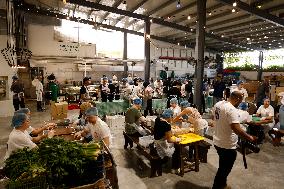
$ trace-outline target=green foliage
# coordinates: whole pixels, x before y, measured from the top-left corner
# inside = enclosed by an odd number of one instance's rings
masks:
[[[96,174],[96,168],[98,171],[97,157],[101,154],[100,145],[96,144],[90,144],[84,145],[79,143],[67,141],[57,138],[46,139],[39,144],[38,148],[31,150],[26,149],[19,150],[14,153],[6,160],[4,170],[6,175],[13,181],[33,178],[46,175],[48,184],[55,187],[63,188],[67,186],[76,186],[90,183],[93,181],[95,182],[100,175]],[[102,174],[102,165],[100,168],[100,174]]]
[[[281,72],[284,72],[284,67],[282,66],[274,65],[270,65],[272,66],[267,66],[269,67],[262,69],[265,71]]]
[[[239,66],[234,66],[228,67],[225,69],[230,69],[238,71],[256,71],[257,70],[257,66],[252,64],[246,64]]]

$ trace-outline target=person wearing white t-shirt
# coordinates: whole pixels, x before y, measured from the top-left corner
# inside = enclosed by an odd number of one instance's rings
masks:
[[[88,123],[86,127],[81,131],[76,133],[75,136],[76,139],[81,138],[81,136],[85,137],[87,133],[91,132],[93,139],[93,141],[97,142],[102,141],[109,147],[110,146],[110,142],[111,136],[110,130],[107,124],[98,117],[98,111],[96,107],[92,107],[88,109],[87,109],[85,113],[86,118],[87,116]]]
[[[242,82],[241,80],[237,82],[237,88],[233,89],[232,92],[235,91],[240,91],[238,92],[242,93],[243,98],[242,102],[246,102],[245,101],[248,96],[247,90],[243,87],[244,83],[243,85],[243,80]]]
[[[267,128],[264,129],[267,131],[273,128],[275,124],[274,121],[274,109],[270,104],[270,100],[269,98],[265,98],[263,101],[263,105],[260,106],[257,111],[256,114],[258,117],[261,117],[261,120],[265,123],[261,125]]]
[[[237,153],[236,151],[238,138],[237,135],[246,139],[252,142],[256,141],[256,138],[248,134],[240,127],[239,116],[237,109],[236,109],[242,101],[243,97],[242,93],[238,92],[239,91],[235,91],[230,94],[228,101],[221,101],[215,104],[213,108],[213,119],[215,122],[215,131],[213,137],[213,142],[218,154],[219,158],[219,167],[215,177],[214,182],[212,189],[216,189],[225,188],[227,185],[227,178],[233,166],[236,159]]]

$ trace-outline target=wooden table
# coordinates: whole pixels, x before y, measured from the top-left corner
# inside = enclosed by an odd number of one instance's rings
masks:
[[[248,133],[254,136],[258,137],[257,142],[258,144],[262,143],[263,140],[265,136],[264,131],[263,125],[266,124],[274,122],[271,120],[262,120],[258,117],[253,117],[252,119],[253,121],[248,123],[248,126],[249,124],[247,131],[248,129]]]
[[[199,159],[198,154],[199,154],[198,150],[198,146],[200,142],[204,141],[205,138],[201,136],[192,133],[188,133],[186,134],[178,135],[179,138],[181,138],[181,142],[177,145],[179,147],[180,157],[180,163],[179,161],[180,167],[180,176],[182,176],[187,172],[192,171],[192,167],[191,165],[189,166],[185,165],[184,158],[184,150],[186,146],[193,146],[194,148],[194,169],[197,173],[199,170]],[[186,170],[187,169],[189,170]]]

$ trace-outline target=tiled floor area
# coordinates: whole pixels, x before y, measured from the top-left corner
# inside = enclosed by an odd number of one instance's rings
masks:
[[[113,143],[112,152],[117,164],[119,183],[121,189],[172,189],[207,189],[211,188],[218,165],[218,157],[215,149],[212,146],[208,154],[208,163],[200,165],[200,171],[187,173],[182,177],[170,173],[168,166],[164,169],[163,176],[154,178],[149,178],[149,169],[146,164],[149,162],[142,160],[146,163],[142,165],[136,150],[124,150],[123,147],[124,140],[122,134],[123,128],[111,128],[113,136]],[[228,184],[234,189],[284,189],[284,146],[277,147],[273,147],[270,141],[266,141],[261,147],[260,153],[256,154],[249,154],[247,157],[248,169],[244,168],[241,154],[239,153],[232,171],[228,179]],[[7,118],[0,118],[0,166],[3,166],[3,158],[5,154],[6,144],[9,134],[12,129],[10,125],[11,116]],[[43,112],[35,112],[35,102],[30,101],[28,106],[32,111],[31,125],[35,127],[39,126],[41,122],[46,121],[50,119],[49,111]],[[79,111],[73,110],[68,112],[68,116],[76,115]]]

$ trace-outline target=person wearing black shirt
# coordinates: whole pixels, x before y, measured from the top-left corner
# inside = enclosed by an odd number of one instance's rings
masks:
[[[80,101],[81,103],[85,101],[90,99],[90,97],[89,92],[87,86],[88,88],[88,84],[89,86],[91,82],[91,77],[84,77],[83,80],[83,85],[81,86],[80,93]]]
[[[193,89],[192,81],[189,80],[187,84],[185,86],[185,90],[187,94],[187,98],[189,102],[189,103],[193,103],[193,98],[192,87]]]
[[[167,109],[162,113],[161,118],[156,118],[154,128],[154,133],[155,145],[157,153],[161,158],[162,160],[162,164],[166,162],[168,158],[172,156],[175,150],[172,144],[168,144],[170,143],[174,143],[179,142],[182,140],[179,138],[173,137],[171,130],[171,125],[170,123],[173,115],[173,111],[171,109]],[[179,160],[178,159],[177,152],[175,158],[173,156],[173,166],[175,169],[178,165]],[[162,170],[158,170],[158,175],[160,175]]]
[[[168,93],[168,95],[167,108],[171,107],[170,106],[170,100],[173,98],[177,98],[178,100],[178,102],[181,96],[180,86],[179,88],[178,86],[179,84],[176,80],[175,82],[174,80],[173,85],[170,89]]]
[[[223,95],[225,88],[226,90],[226,86],[225,84],[222,80],[221,77],[217,77],[217,81],[215,82],[213,86],[214,90],[213,95],[213,102],[214,106],[215,104],[223,99],[224,93]]]
[[[109,80],[109,84],[108,85],[109,91],[108,98],[109,102],[113,102],[115,95],[115,88],[116,90],[114,83],[113,85],[112,80]]]
[[[24,108],[25,108],[24,93],[24,85],[21,83],[19,81],[17,76],[14,76],[12,77],[13,81],[10,89],[13,93],[13,104],[15,111],[19,110],[19,107]]]
[[[104,77],[102,81],[102,83],[99,87],[101,95],[101,101],[103,102],[107,102],[108,94],[109,90],[108,83],[108,78],[106,77]]]

